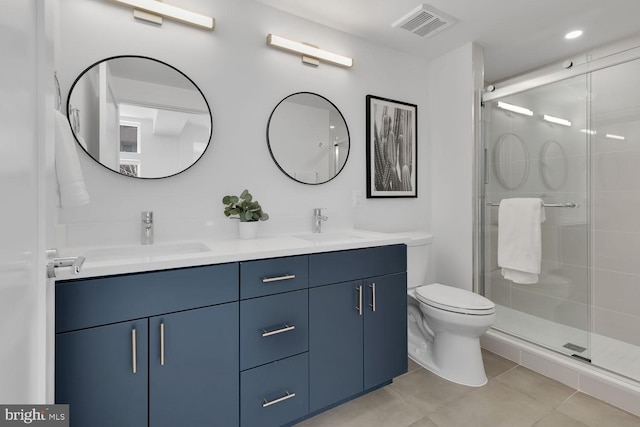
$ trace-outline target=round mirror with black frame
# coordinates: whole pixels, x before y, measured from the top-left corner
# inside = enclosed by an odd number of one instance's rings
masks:
[[[340,173],[344,167],[348,158],[350,147],[349,131],[344,117],[335,105],[323,96],[309,92],[298,92],[286,97],[277,104],[270,116],[267,128],[267,141],[272,158],[281,171],[294,180],[306,184],[320,184],[328,182]]]
[[[140,56],[115,56],[96,62],[83,71],[77,78],[71,87],[67,101],[67,112],[72,131],[78,143],[89,156],[106,168],[122,175],[139,178],[155,179],[173,176],[189,168],[199,160],[209,145],[212,133],[212,118],[211,111],[203,93],[192,80],[176,68],[156,59]]]

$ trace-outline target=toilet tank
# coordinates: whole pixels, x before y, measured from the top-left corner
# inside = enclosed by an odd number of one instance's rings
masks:
[[[426,284],[433,283],[433,271],[431,268],[431,248],[433,237],[432,233],[421,231],[407,232],[397,233],[407,239],[407,284],[408,288],[412,288]]]

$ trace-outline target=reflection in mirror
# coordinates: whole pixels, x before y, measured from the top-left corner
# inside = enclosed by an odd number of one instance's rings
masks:
[[[137,56],[120,56],[106,59],[90,66],[76,80],[70,90],[67,105],[68,116],[76,140],[92,158],[107,168],[123,175],[144,178],[161,178],[178,174],[191,166],[202,156],[210,141],[212,130],[212,119],[210,109],[201,91],[188,77],[175,68],[155,59]]]
[[[296,181],[307,184],[321,184],[333,179],[343,168],[348,158],[350,143],[348,127],[340,111],[327,99],[314,93],[300,92],[284,98],[274,109],[269,120],[267,131],[268,145],[274,161],[285,174]]]
[[[541,154],[540,163],[543,181],[548,188],[554,190],[559,190],[565,183],[567,179],[568,160],[561,144],[554,140],[546,141],[541,150]]]
[[[499,182],[505,188],[511,190],[519,188],[527,179],[529,171],[529,156],[526,147],[520,138],[516,135],[512,133],[504,133],[498,140],[494,148],[494,169]]]

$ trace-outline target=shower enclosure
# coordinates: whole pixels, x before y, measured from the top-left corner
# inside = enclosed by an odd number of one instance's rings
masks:
[[[627,58],[596,67],[585,67],[585,72],[563,70],[568,77],[537,77],[528,82],[522,79],[510,90],[483,94],[482,127],[484,161],[481,180],[484,184],[481,197],[481,273],[480,290],[496,304],[497,316],[494,328],[640,382],[640,59]],[[544,200],[546,218],[542,225],[542,265],[538,283],[529,285],[516,284],[503,278],[497,263],[498,205],[503,198],[534,197]]]

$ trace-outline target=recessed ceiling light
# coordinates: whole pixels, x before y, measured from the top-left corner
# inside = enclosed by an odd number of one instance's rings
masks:
[[[569,32],[565,35],[565,39],[574,39],[580,37],[583,33],[583,31],[581,30],[576,30],[574,31]]]

